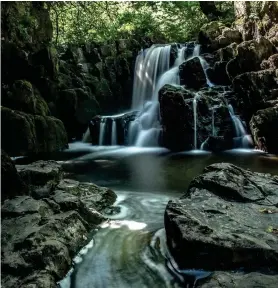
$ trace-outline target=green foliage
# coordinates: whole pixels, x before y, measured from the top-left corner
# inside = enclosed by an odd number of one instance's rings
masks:
[[[109,41],[121,38],[139,38],[148,37],[154,41],[167,42],[181,42],[196,38],[198,31],[203,24],[208,22],[208,20],[201,10],[197,1],[159,1],[152,2],[148,1],[127,1],[123,2],[113,1],[103,1],[99,2],[91,1],[85,2],[47,2],[50,9],[52,22],[54,27],[54,40],[58,43],[72,43],[79,44],[90,41],[97,42]],[[222,11],[231,10],[231,1],[221,3],[219,8]],[[229,12],[228,18],[232,15]]]

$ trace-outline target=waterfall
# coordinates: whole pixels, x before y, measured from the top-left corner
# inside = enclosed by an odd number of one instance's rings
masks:
[[[146,53],[145,57],[142,56],[143,52],[138,55],[136,62],[136,70],[134,84],[132,108],[143,106],[141,114],[138,119],[138,123],[137,134],[135,142],[135,146],[158,146],[160,132],[161,130],[159,120],[160,115],[159,110],[158,94],[160,89],[167,84],[180,84],[179,71],[179,66],[185,61],[184,54],[186,47],[178,48],[178,54],[172,69],[169,69],[171,45],[161,46],[157,46],[153,45]],[[147,102],[147,100],[151,100],[151,102]],[[155,65],[155,68],[150,66]]]
[[[100,147],[102,145],[104,145],[105,136],[106,124],[106,119],[104,119],[100,122],[99,137],[99,143]]]
[[[231,104],[229,104],[228,107],[231,118],[232,119],[235,130],[236,136],[235,141],[237,146],[244,148],[248,148],[249,146],[253,144],[251,139],[247,133],[244,127],[242,122],[239,117],[235,115],[234,110]]]
[[[112,123],[112,130],[111,141],[111,145],[117,145],[117,128],[116,124],[117,124],[115,120],[113,120]]]
[[[91,136],[89,128],[88,127],[85,133],[84,133],[82,138],[82,142],[88,143],[91,142]]]
[[[89,73],[89,66],[87,62],[86,64],[86,60],[84,56],[82,48],[78,47],[80,48],[77,48],[77,54],[78,58],[77,60],[81,65],[82,63],[82,69],[84,73]]]
[[[197,150],[197,100],[199,96],[199,95],[200,94],[196,93],[194,98],[193,101],[193,107],[194,123],[194,150]]]
[[[209,64],[207,62],[204,58],[200,56],[200,44],[196,44],[198,45],[195,45],[193,52],[193,56],[191,57],[198,57],[200,61],[202,67],[205,75],[207,84],[209,87],[213,87],[214,85],[209,79],[207,75],[207,69],[209,68]]]

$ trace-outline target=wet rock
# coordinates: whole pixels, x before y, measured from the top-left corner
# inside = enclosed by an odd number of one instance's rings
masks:
[[[106,209],[113,204],[116,198],[116,194],[107,188],[99,187],[91,183],[81,183],[69,179],[65,179],[60,181],[56,187],[57,189],[47,198],[36,200],[29,196],[18,196],[12,199],[5,200],[2,206],[2,274],[1,283],[3,287],[56,287],[56,282],[65,276],[70,267],[73,258],[81,247],[88,241],[88,234],[101,222],[105,219],[99,210]],[[52,161],[47,161],[45,168],[42,164],[42,160],[26,166],[20,170],[20,174],[24,173],[31,183],[42,184],[51,177],[55,180],[59,179],[60,171],[60,167]]]
[[[36,199],[41,199],[49,196],[58,183],[62,178],[63,173],[61,166],[55,161],[48,160],[50,161],[37,161],[27,165],[16,165],[17,170],[22,179],[27,183],[30,189],[32,196]]]
[[[214,152],[218,152],[226,150],[234,148],[233,147],[233,143],[232,139],[226,139],[222,136],[209,136],[201,146],[202,150],[210,151]]]
[[[249,273],[235,272],[236,273],[217,271],[212,274],[212,276],[206,279],[197,281],[197,287],[205,288],[226,287],[244,287],[248,288],[259,287],[265,287],[274,288],[277,286],[278,276],[276,275],[270,275],[262,273],[253,272]]]
[[[10,157],[7,155],[5,151],[1,149],[1,177],[2,181],[1,186],[1,200],[3,201],[7,199],[8,198],[12,198],[12,197],[28,193],[28,188],[18,173],[14,164]]]
[[[233,43],[229,45],[216,51],[216,53],[219,57],[219,60],[222,61],[228,61],[232,59],[236,56],[237,52],[236,47],[237,49],[237,44],[235,43]]]
[[[201,144],[206,140],[208,136],[213,135],[213,129],[215,132],[215,136],[222,136],[227,140],[233,138],[233,126],[226,103],[220,92],[209,89],[203,89],[197,93],[183,88],[169,85],[165,85],[159,92],[159,96],[161,119],[163,130],[163,145],[172,150],[186,150],[195,149],[194,144],[194,118],[193,99],[196,98],[196,120],[197,130],[196,134],[197,140],[197,148],[200,148]],[[214,130],[212,126],[212,110],[214,110]]]
[[[203,174],[195,178],[191,183],[186,194],[179,199],[170,201],[166,207],[165,218],[165,224],[168,246],[181,269],[191,268],[199,268],[207,270],[232,270],[241,268],[245,271],[258,271],[264,268],[277,272],[278,252],[278,239],[271,229],[275,226],[278,220],[278,215],[270,211],[276,211],[278,203],[278,177],[265,174],[252,172],[227,163],[217,163],[205,168]]]
[[[37,115],[32,115],[3,107],[1,108],[2,120],[2,147],[12,156],[16,156],[41,153],[53,152],[64,148],[67,144],[67,135],[63,124],[60,120],[53,117],[48,117]]]
[[[255,40],[245,41],[237,46],[237,56],[233,59],[228,62],[227,67],[227,72],[230,78],[232,79],[238,75],[245,72],[256,71],[260,70],[260,65],[263,60],[268,59],[271,55],[275,53],[275,48],[270,41],[263,37],[261,37]]]
[[[227,85],[231,84],[231,82],[226,71],[227,62],[223,61],[224,62],[218,61],[217,61],[212,68],[208,68],[206,72],[207,72],[207,75],[210,81],[216,85]]]
[[[271,153],[278,153],[278,136],[275,132],[278,126],[278,104],[275,107],[259,110],[254,114],[250,122],[250,127],[255,143],[256,147],[257,147],[261,150]]]
[[[195,57],[191,59],[190,59],[179,66],[180,80],[181,85],[185,85],[189,88],[198,89],[206,85],[206,77],[204,72],[199,57]]]
[[[277,97],[274,90],[278,88],[278,83],[276,74],[275,70],[268,69],[256,72],[250,72],[242,74],[238,76],[234,79],[233,84],[234,89],[238,95],[238,102],[242,109],[245,115],[246,119],[251,119],[252,115],[259,109],[265,108],[269,107],[268,101],[277,99]]]
[[[36,114],[44,116],[48,116],[50,113],[48,106],[44,99],[40,95],[37,89],[33,87],[31,83],[27,81],[23,80],[18,80],[14,82],[10,91],[8,91],[7,96],[3,98],[2,104],[12,109],[32,114]]]

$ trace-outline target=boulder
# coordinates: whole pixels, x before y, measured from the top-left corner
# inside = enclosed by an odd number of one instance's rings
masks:
[[[233,43],[229,45],[216,51],[216,55],[218,56],[220,61],[228,61],[232,59],[236,56],[237,52],[237,44],[235,43]]]
[[[161,117],[161,122],[163,129],[163,145],[172,150],[187,150],[199,148],[204,141],[211,135],[222,136],[228,141],[233,138],[233,125],[225,99],[220,95],[222,93],[209,88],[203,89],[197,93],[177,86],[165,85],[159,92],[160,111]],[[197,147],[194,147],[194,108],[193,110],[194,97],[196,101],[196,123],[197,129],[196,133],[197,143]],[[212,112],[214,115],[214,125],[213,127]]]
[[[2,244],[1,248],[2,266],[1,285],[6,288],[17,287],[57,287],[56,283],[63,278],[71,266],[73,258],[81,247],[88,243],[92,239],[88,239],[89,233],[94,229],[105,219],[100,211],[107,208],[115,202],[116,194],[107,188],[99,187],[91,183],[81,183],[69,179],[65,179],[60,181],[51,195],[46,198],[36,200],[29,196],[18,196],[12,199],[5,200],[2,206]],[[60,167],[53,161],[47,161],[44,167],[41,161],[22,167],[20,172],[33,183],[42,185],[51,178],[55,181],[60,174]]]
[[[2,104],[7,107],[13,109],[27,113],[45,116],[51,115],[47,104],[44,99],[40,96],[39,91],[29,82],[25,80],[16,80],[9,91],[7,92],[7,96],[3,98]]]
[[[247,288],[262,287],[275,288],[277,285],[278,275],[270,275],[262,273],[254,272],[249,273],[237,272],[231,272],[215,271],[211,277],[197,281],[197,287],[205,288],[226,287],[232,288],[233,287],[243,287]]]
[[[260,65],[263,60],[268,59],[271,55],[275,53],[275,48],[270,41],[263,37],[258,37],[260,38],[248,41],[243,42],[237,46],[237,56],[233,59],[228,62],[227,67],[227,72],[231,80],[236,77],[236,76],[245,72],[256,71],[260,70]]]
[[[1,107],[2,121],[2,147],[12,156],[18,156],[23,155],[54,152],[67,146],[67,135],[63,124],[60,120],[53,117],[48,117],[37,115],[33,115],[9,109],[5,107]]]
[[[277,49],[278,45],[278,23],[277,23],[273,25],[269,30],[266,35],[267,38]]]
[[[8,198],[12,198],[15,196],[26,194],[28,193],[28,188],[18,173],[16,168],[13,162],[9,156],[7,155],[5,151],[1,149],[1,177],[2,181],[1,186],[1,201],[3,201],[7,199]]]
[[[278,124],[278,105],[274,106],[276,107],[272,107],[265,109],[259,110],[255,113],[251,119],[250,124],[250,129],[255,142],[256,147],[261,150],[271,153],[278,153],[278,135],[275,131],[277,130]]]
[[[188,60],[179,66],[180,81],[181,85],[185,85],[186,87],[196,89],[196,90],[206,85],[206,77],[199,57],[195,57]]]
[[[211,82],[215,84],[216,85],[227,85],[231,84],[231,82],[226,71],[227,62],[225,61],[217,61],[212,68],[208,68],[206,72],[207,72],[207,76]]]
[[[238,95],[237,100],[238,104],[241,108],[244,113],[246,119],[250,120],[253,114],[259,109],[266,108],[273,105],[268,102],[277,99],[277,95],[274,90],[278,88],[278,82],[277,78],[276,71],[271,69],[255,72],[244,73],[236,77],[233,81],[233,86],[235,91]]]
[[[278,55],[277,53],[273,55],[268,58],[268,60],[263,60],[261,64],[261,69],[265,70],[266,69],[278,69]]]
[[[258,272],[264,269],[278,273],[278,239],[275,231],[278,219],[277,209],[278,201],[278,177],[267,174],[257,173],[242,169],[229,163],[218,163],[206,167],[201,175],[197,177],[190,183],[187,193],[179,199],[173,200],[168,203],[165,213],[165,226],[168,246],[180,269],[202,269],[210,271],[215,270],[235,270],[242,269],[245,273],[251,271]]]
[[[63,173],[62,170],[61,165],[56,162],[51,160],[45,161],[40,160],[26,165],[16,165],[17,170],[20,176],[28,185],[30,189],[32,195],[35,199],[39,199],[43,198],[48,197],[55,188],[58,183],[62,178]]]

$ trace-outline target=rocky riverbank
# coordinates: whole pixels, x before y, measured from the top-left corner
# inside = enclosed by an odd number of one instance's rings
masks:
[[[179,199],[170,201],[166,207],[165,216],[165,226],[168,246],[181,270],[193,268],[216,272],[199,287],[233,287],[237,285],[247,287],[276,287],[278,279],[278,239],[277,234],[278,212],[278,177],[265,174],[252,172],[227,163],[218,163],[206,167],[203,173],[192,181],[186,193]]]
[[[38,287],[45,288],[56,287],[56,282],[65,276],[72,263],[72,259],[81,247],[88,243],[88,234],[94,230],[106,218],[100,213],[106,208],[113,204],[116,199],[116,195],[112,190],[89,183],[83,183],[66,178],[60,165],[54,161],[39,161],[26,165],[14,165],[7,155],[2,152],[2,178],[5,184],[2,188],[2,205],[1,209],[2,223],[2,277],[1,281],[2,287]],[[8,190],[13,182],[13,194]]]

